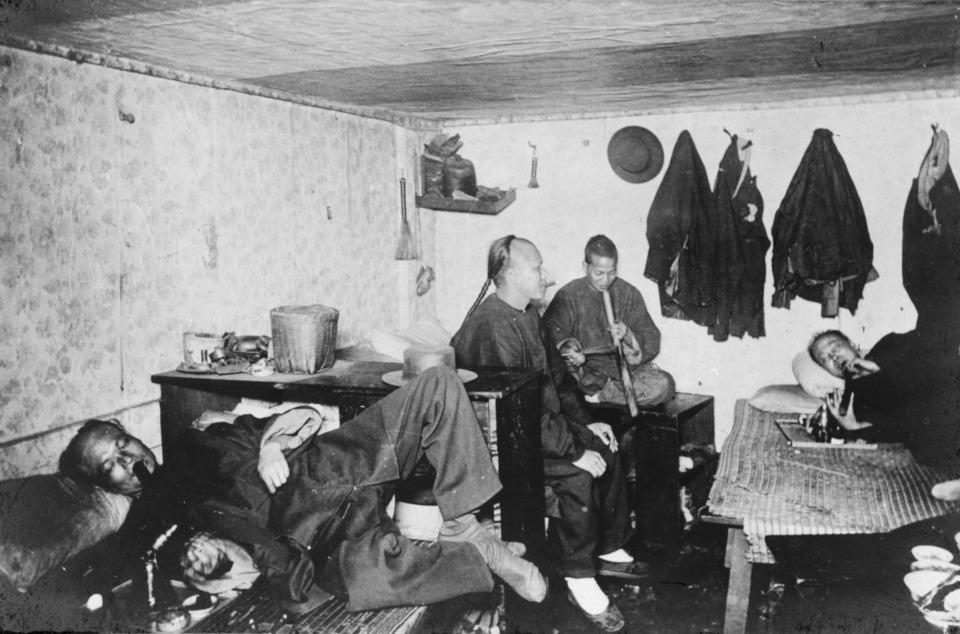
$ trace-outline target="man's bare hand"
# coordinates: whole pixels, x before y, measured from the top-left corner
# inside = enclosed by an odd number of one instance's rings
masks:
[[[251,557],[242,547],[232,541],[216,537],[206,533],[198,533],[187,542],[180,561],[186,579],[196,588],[212,594],[217,594],[231,590],[249,588],[259,574]],[[224,573],[211,577],[218,569]]]
[[[612,452],[616,452],[618,449],[618,441],[610,425],[602,422],[595,422],[587,425],[587,428],[595,435],[600,438],[603,443],[609,447]]]
[[[858,421],[854,413],[854,401],[855,395],[851,395],[850,402],[845,415],[840,415],[840,402],[843,396],[838,388],[826,395],[825,402],[828,409],[842,427],[848,431],[855,431],[867,428],[872,427],[871,423]]]
[[[581,458],[573,462],[574,466],[588,472],[595,478],[602,476],[606,469],[606,463],[602,456],[599,452],[591,450],[585,450]]]
[[[574,367],[582,366],[586,362],[586,357],[582,352],[582,346],[575,340],[571,339],[563,343],[559,349],[561,355],[567,363]]]
[[[285,483],[289,477],[290,471],[289,466],[283,453],[282,443],[271,439],[261,446],[258,465],[258,473],[272,495],[277,489]]]
[[[192,424],[193,427],[201,430],[205,430],[209,426],[216,423],[233,423],[238,415],[228,412],[205,410]]]
[[[860,357],[850,362],[850,364],[844,369],[848,372],[855,378],[870,375],[880,370],[879,366],[876,362]]]
[[[618,341],[622,340],[626,337],[629,330],[625,324],[617,320],[609,329],[613,336],[615,336]]]

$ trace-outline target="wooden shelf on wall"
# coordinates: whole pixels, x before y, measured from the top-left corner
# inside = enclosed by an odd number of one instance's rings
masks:
[[[496,201],[464,200],[443,197],[433,193],[422,196],[417,196],[415,200],[418,207],[436,210],[489,215],[496,215],[516,200],[516,190],[512,188],[504,192],[503,197]]]

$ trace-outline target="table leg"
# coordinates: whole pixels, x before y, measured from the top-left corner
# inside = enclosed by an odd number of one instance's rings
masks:
[[[725,565],[730,569],[723,630],[724,634],[742,634],[746,631],[751,584],[752,564],[746,559],[747,541],[742,528],[730,527],[728,531],[727,549],[725,555]]]

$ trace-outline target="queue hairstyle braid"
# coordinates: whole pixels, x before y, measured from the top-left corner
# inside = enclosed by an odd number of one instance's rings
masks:
[[[485,297],[489,289],[490,284],[493,283],[499,286],[502,281],[502,277],[510,258],[510,248],[513,242],[517,239],[515,235],[509,234],[494,241],[491,245],[488,252],[487,277],[478,296],[468,311],[465,320],[475,311]]]

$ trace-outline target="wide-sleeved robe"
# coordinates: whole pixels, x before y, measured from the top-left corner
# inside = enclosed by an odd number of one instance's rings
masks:
[[[592,353],[586,356],[586,361],[574,371],[580,389],[591,395],[603,390],[610,381],[622,381],[612,342],[602,294],[591,286],[585,277],[570,282],[556,292],[543,318],[551,347],[558,349],[565,341],[576,340],[584,350],[611,349],[606,354]],[[649,365],[660,352],[660,332],[647,310],[646,305],[639,290],[621,278],[616,278],[608,289],[615,319],[627,326],[634,335],[642,353],[640,363],[631,368],[638,403],[642,406],[659,404],[673,396],[673,380],[663,371]]]

